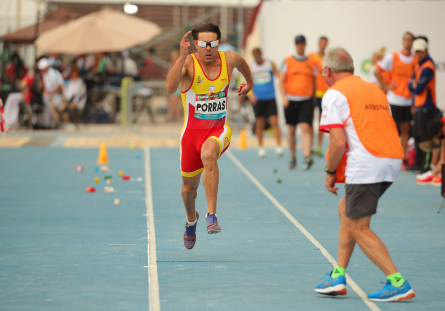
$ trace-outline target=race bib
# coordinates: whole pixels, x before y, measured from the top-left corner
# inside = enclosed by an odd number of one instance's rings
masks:
[[[196,97],[195,114],[195,118],[202,119],[220,119],[226,116],[227,112],[227,99],[225,90],[218,93],[202,94],[197,94]]]
[[[271,75],[270,71],[263,71],[259,72],[253,73],[253,76],[254,84],[266,84],[270,82],[271,82]]]

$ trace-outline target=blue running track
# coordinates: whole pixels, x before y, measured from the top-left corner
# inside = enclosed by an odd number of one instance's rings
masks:
[[[376,310],[445,310],[445,288],[445,211],[438,215],[437,210],[441,202],[438,188],[416,186],[413,174],[402,172],[396,182],[381,199],[377,215],[373,217],[372,228],[386,244],[398,269],[411,284],[418,297],[405,302],[367,305],[348,284],[348,296],[334,298],[317,294],[313,290],[323,275],[331,270],[332,266],[323,254],[265,195],[226,154],[219,160],[220,182],[218,200],[218,219],[223,232],[208,236],[205,223],[206,202],[203,186],[198,190],[197,209],[201,215],[197,230],[197,242],[194,250],[187,250],[183,245],[185,214],[180,194],[179,153],[177,149],[150,149],[151,170],[159,295],[150,300],[159,300],[161,310]],[[0,149],[0,310],[149,310],[149,272],[154,267],[148,267],[144,150],[109,149],[110,172],[95,172],[97,149],[76,149],[23,147],[16,149]],[[288,157],[277,158],[271,149],[263,160],[256,157],[256,150],[241,151],[233,149],[232,153],[272,196],[336,259],[339,222],[336,205],[344,191],[342,187],[338,198],[327,192],[324,186],[324,159],[318,159],[311,170],[303,172],[301,152],[297,171],[286,170]],[[383,288],[384,276],[357,247],[347,271],[349,275],[366,294]],[[104,193],[104,175],[112,175],[116,193]],[[124,182],[118,175],[120,169],[133,178]],[[96,186],[96,193],[85,193],[86,186]],[[84,165],[84,173],[75,173],[74,166]],[[114,198],[120,199],[120,205],[113,205]],[[99,185],[93,182],[96,176],[101,178]]]

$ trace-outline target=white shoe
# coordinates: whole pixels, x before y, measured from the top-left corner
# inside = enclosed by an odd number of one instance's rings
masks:
[[[279,147],[276,147],[276,152],[277,156],[282,156],[283,154],[283,148],[281,146],[277,146]]]
[[[430,176],[432,176],[432,171],[428,171],[422,174],[417,174],[416,176],[416,180],[422,180]]]
[[[261,158],[265,157],[266,156],[266,152],[264,148],[259,148],[258,153],[258,157]]]

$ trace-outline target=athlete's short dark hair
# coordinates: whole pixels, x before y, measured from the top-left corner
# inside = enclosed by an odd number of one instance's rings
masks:
[[[253,54],[258,53],[262,54],[262,52],[260,48],[259,47],[255,47],[257,48],[254,48],[252,52]]]
[[[191,35],[192,33],[193,40],[198,40],[198,34],[202,32],[207,32],[216,33],[217,35],[217,39],[221,39],[221,33],[218,25],[214,24],[210,22],[203,22],[198,24],[197,24],[193,27],[192,31]]]
[[[409,35],[413,37],[414,38],[415,38],[414,34],[412,32],[408,31],[407,31],[403,34],[403,38],[402,36],[403,39],[406,35]]]
[[[325,36],[320,36],[319,41],[323,40],[324,38],[324,40],[329,41],[327,37]]]

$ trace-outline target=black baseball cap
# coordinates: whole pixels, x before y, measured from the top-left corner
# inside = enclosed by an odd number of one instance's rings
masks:
[[[295,41],[296,45],[298,43],[306,43],[306,40],[304,36],[302,35],[298,35],[295,37]]]

